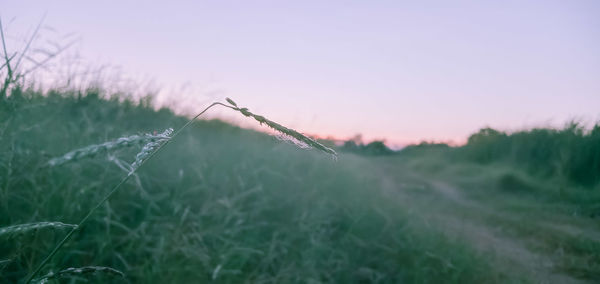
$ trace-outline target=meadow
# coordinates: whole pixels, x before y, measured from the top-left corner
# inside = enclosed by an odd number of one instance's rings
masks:
[[[485,132],[476,133],[465,147],[421,144],[399,152],[370,155],[339,151],[337,159],[314,149],[302,149],[261,132],[240,128],[218,120],[199,120],[192,123],[126,181],[118,191],[99,207],[42,269],[36,278],[70,268],[88,267],[75,273],[67,272],[47,281],[75,283],[85,281],[96,283],[206,283],[474,283],[581,283],[600,281],[600,245],[598,168],[577,169],[579,159],[598,165],[598,127],[588,132],[576,127],[568,135],[567,130],[544,130],[566,137],[563,144],[548,144],[551,140],[524,138],[530,150],[510,135]],[[143,145],[134,145],[59,164],[48,163],[72,150],[128,136],[160,133],[169,128],[178,129],[190,120],[167,109],[154,109],[150,99],[132,100],[104,93],[101,89],[44,92],[16,87],[0,95],[0,282],[9,284],[24,281],[72,228],[125,176]],[[2,230],[11,226],[54,221],[22,230]],[[548,158],[550,162],[524,154],[534,153]]]

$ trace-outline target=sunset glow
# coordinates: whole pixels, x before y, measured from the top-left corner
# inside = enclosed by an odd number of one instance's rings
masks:
[[[81,58],[91,66],[106,64],[119,67],[124,77],[148,78],[161,89],[159,102],[177,101],[178,108],[192,111],[211,101],[231,97],[258,113],[264,113],[284,124],[324,137],[330,136],[343,139],[362,134],[365,140],[384,139],[391,145],[403,145],[424,140],[463,143],[470,134],[485,126],[508,130],[540,126],[561,126],[571,118],[590,123],[600,120],[600,1],[420,1],[412,3],[398,1],[159,1],[97,1],[27,1],[4,1],[0,15],[12,40],[18,42],[29,35],[45,13],[45,25],[62,34],[74,33],[81,38],[75,47]],[[236,115],[221,111],[218,116],[228,120],[237,120]]]

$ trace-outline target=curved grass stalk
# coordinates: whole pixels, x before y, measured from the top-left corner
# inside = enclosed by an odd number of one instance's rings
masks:
[[[93,213],[115,194],[120,187],[133,175],[176,137],[199,117],[211,108],[218,105],[237,111],[248,117],[252,117],[260,123],[264,124],[281,133],[326,153],[336,157],[337,153],[333,150],[302,134],[292,129],[287,128],[264,117],[250,112],[247,108],[239,108],[233,100],[227,98],[228,105],[218,102],[214,102],[195,116],[173,134],[169,139],[165,139],[163,143],[151,145],[142,150],[141,155],[136,160],[132,166],[132,170],[115,186],[111,189],[107,195],[92,208],[88,212],[81,220],[55,247],[51,252],[36,268],[27,278],[25,283],[29,283],[64,245],[73,235],[77,230],[81,229],[82,225],[86,223]],[[169,135],[172,133],[169,131]]]
[[[295,140],[294,143],[295,144],[302,148],[306,147],[309,148],[314,148],[318,150],[328,154],[335,158],[338,154],[332,149],[323,145],[315,140],[292,129],[288,128],[268,119],[263,116],[255,114],[251,112],[246,108],[239,108],[231,99],[227,98],[227,101],[233,105],[228,107],[239,112],[245,116],[253,118],[261,124],[265,124],[269,127],[283,135],[287,138]]]

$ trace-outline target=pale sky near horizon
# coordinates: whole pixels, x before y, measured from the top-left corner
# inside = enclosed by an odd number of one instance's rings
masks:
[[[405,144],[426,140],[463,142],[472,133],[485,126],[508,130],[537,126],[559,126],[573,118],[591,122],[600,121],[600,1],[339,1],[14,1],[0,0],[0,16],[6,32],[14,38],[26,37],[45,13],[45,24],[64,34],[73,32],[81,38],[77,47],[79,54],[93,64],[109,64],[120,66],[124,75],[155,77],[154,83],[164,87],[161,95],[185,102],[187,107],[198,108],[214,99],[233,98],[239,103],[276,121],[307,133],[347,138],[360,133],[367,139],[385,139],[391,144]],[[178,92],[176,86],[190,86]]]

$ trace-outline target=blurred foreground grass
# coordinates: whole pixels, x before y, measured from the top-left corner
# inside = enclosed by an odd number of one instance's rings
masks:
[[[89,265],[99,265],[117,268],[126,274],[125,281],[145,283],[222,281],[227,282],[382,282],[495,281],[502,277],[464,245],[449,241],[441,234],[429,232],[410,219],[404,209],[381,194],[379,179],[360,157],[344,156],[337,162],[323,155],[299,149],[261,133],[242,129],[217,121],[199,121],[177,138],[139,173],[139,178],[129,181],[59,253],[44,271]],[[168,127],[178,128],[187,121],[165,109],[155,111],[146,104],[101,99],[97,93],[75,94],[50,93],[46,97],[36,92],[16,90],[0,104],[0,226],[41,221],[76,222],[126,173],[102,156],[54,167],[46,166],[47,159],[61,155],[73,149],[131,134],[161,131]],[[20,280],[41,261],[66,231],[57,229],[40,229],[20,234],[0,237],[0,278],[4,283]],[[118,158],[131,162],[137,151],[133,149],[119,152]],[[121,281],[99,277],[99,281]]]

